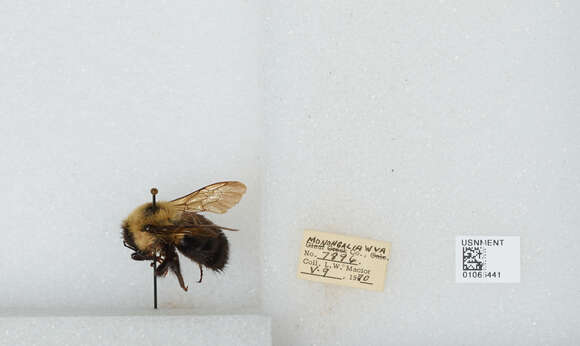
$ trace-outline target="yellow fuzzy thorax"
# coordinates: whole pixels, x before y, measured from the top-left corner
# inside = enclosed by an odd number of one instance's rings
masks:
[[[167,202],[156,202],[157,209],[153,213],[146,210],[152,206],[152,203],[146,203],[136,208],[127,218],[124,223],[128,225],[136,245],[140,250],[145,252],[152,251],[156,240],[155,236],[149,233],[143,231],[144,225],[157,225],[155,226],[171,225],[173,220],[177,217],[177,209]]]

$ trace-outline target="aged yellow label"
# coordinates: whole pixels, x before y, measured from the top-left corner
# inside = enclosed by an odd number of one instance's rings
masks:
[[[382,241],[309,230],[305,230],[298,265],[298,278],[319,282],[353,287],[376,291],[383,291],[386,274],[386,269],[390,259],[390,243]]]

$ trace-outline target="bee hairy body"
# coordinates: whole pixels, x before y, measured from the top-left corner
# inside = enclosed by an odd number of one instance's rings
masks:
[[[208,185],[189,194],[168,202],[156,202],[157,188],[151,189],[152,203],[146,203],[136,208],[122,223],[122,233],[124,246],[134,251],[130,258],[139,261],[149,260],[160,263],[155,270],[155,276],[165,276],[170,269],[177,277],[182,288],[187,291],[180,269],[178,251],[199,265],[201,283],[203,276],[203,266],[216,271],[222,271],[227,263],[229,255],[229,243],[222,230],[237,231],[233,229],[216,225],[204,216],[197,213],[207,211],[220,214],[224,213],[239,202],[246,190],[246,186],[242,182],[232,181],[225,181]]]
[[[154,225],[158,227],[169,226],[179,222],[176,209],[166,202],[157,202],[154,208],[152,203],[143,204],[134,210],[123,223],[123,227],[124,233],[129,232],[135,245],[141,252],[154,254],[155,249],[159,249],[162,242],[158,236],[146,230],[145,227],[149,225]],[[174,241],[179,239],[175,238]],[[129,242],[126,238],[125,241]],[[169,233],[167,236],[171,236]]]
[[[206,237],[184,236],[180,241],[177,247],[182,254],[194,261],[202,264],[215,271],[222,271],[227,263],[229,255],[229,245],[225,234],[220,230],[215,231],[218,233],[216,237]]]
[[[167,269],[171,269],[178,277],[181,287],[186,290],[180,273],[179,262],[176,249],[188,258],[199,264],[201,270],[202,265],[215,271],[222,271],[227,263],[229,255],[229,243],[221,228],[202,215],[192,212],[181,212],[167,202],[157,202],[154,207],[152,203],[142,204],[132,212],[123,223],[123,238],[127,246],[135,251],[132,258],[136,260],[153,260],[158,252],[161,263],[157,271],[157,276],[163,276],[167,275]],[[189,232],[175,232],[184,229]]]

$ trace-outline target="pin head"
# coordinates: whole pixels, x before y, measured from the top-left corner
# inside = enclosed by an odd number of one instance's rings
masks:
[[[150,191],[152,195],[152,205],[155,210],[156,204],[156,196],[158,192],[157,188],[152,188]]]

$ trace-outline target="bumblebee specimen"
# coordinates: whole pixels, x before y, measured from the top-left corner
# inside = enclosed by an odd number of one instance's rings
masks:
[[[218,226],[197,212],[207,211],[222,214],[237,204],[246,190],[246,186],[240,182],[228,181],[209,185],[187,195],[168,202],[156,202],[155,197],[157,190],[152,188],[153,201],[140,206],[133,211],[122,224],[124,245],[135,252],[130,257],[137,261],[149,260],[156,261],[160,263],[155,272],[155,276],[165,276],[169,270],[176,274],[182,289],[187,291],[180,269],[179,259],[176,250],[199,265],[201,283],[203,276],[203,266],[216,271],[222,271],[228,260],[229,248],[228,241],[222,230],[237,231],[234,229]]]

